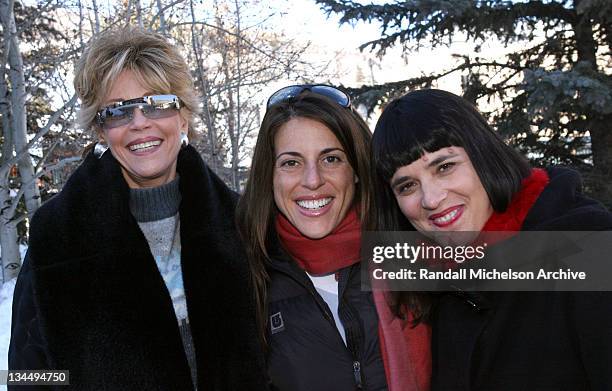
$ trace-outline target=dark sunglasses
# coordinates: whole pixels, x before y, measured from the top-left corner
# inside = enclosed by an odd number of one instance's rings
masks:
[[[106,130],[125,125],[129,123],[134,117],[134,109],[139,108],[145,118],[152,119],[158,119],[172,117],[181,107],[181,103],[179,98],[175,95],[154,95],[137,98],[114,103],[104,108],[97,112],[96,119],[101,128]]]
[[[321,84],[306,84],[304,85],[294,85],[281,88],[270,96],[267,102],[266,108],[270,108],[272,106],[296,97],[306,90],[329,98],[340,105],[340,106],[348,108],[351,102],[348,94],[333,86]]]

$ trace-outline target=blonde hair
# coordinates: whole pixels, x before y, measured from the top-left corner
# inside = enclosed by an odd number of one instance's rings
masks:
[[[192,77],[186,62],[176,46],[172,44],[162,35],[136,27],[128,27],[123,29],[108,30],[90,43],[76,66],[74,82],[75,90],[82,103],[77,120],[82,129],[100,131],[95,120],[96,112],[101,109],[106,95],[121,72],[125,70],[132,71],[140,83],[158,94],[174,94],[182,101],[183,107],[180,112],[188,122],[190,136],[194,136],[193,123],[194,114],[199,113],[199,101],[194,88]]]

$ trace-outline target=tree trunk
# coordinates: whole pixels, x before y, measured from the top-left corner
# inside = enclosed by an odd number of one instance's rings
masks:
[[[92,0],[92,6],[94,14],[94,18],[95,22],[93,28],[93,30],[97,36],[100,32],[100,24],[99,9],[97,5],[97,1],[96,0]]]
[[[198,74],[198,80],[200,84],[200,93],[203,100],[203,108],[202,112],[204,123],[206,124],[208,140],[210,145],[211,157],[210,161],[208,162],[213,172],[219,174],[218,168],[217,145],[217,138],[216,131],[210,108],[210,87],[206,78],[202,63],[201,54],[201,48],[198,42],[195,29],[196,23],[193,0],[190,1],[191,21],[191,42],[197,66]]]
[[[606,203],[608,207],[612,207],[612,130],[609,124],[612,124],[612,115],[601,115],[597,116],[593,112],[590,116],[590,124],[591,146],[593,159],[594,173],[594,184],[593,184],[595,196]]]
[[[165,17],[164,10],[161,0],[157,0],[157,5],[159,14],[160,26],[159,31],[163,34],[167,34],[167,30]]]
[[[236,170],[237,146],[238,136],[236,126],[236,114],[237,110],[235,104],[232,88],[228,88],[227,91],[228,106],[227,111],[227,124],[232,152],[232,159],[231,163],[232,167],[231,174],[231,179],[234,190],[240,190],[236,187],[237,179]],[[229,65],[227,62],[226,54],[225,51],[222,55],[223,59],[223,70],[228,84],[231,83],[231,76],[229,70]]]
[[[126,10],[125,24],[128,28],[131,22],[132,8],[132,1],[130,0],[128,0]]]
[[[141,5],[140,0],[136,0],[136,13],[137,23],[140,28],[143,28],[144,26],[142,16],[142,9]]]
[[[242,129],[241,126],[241,105],[240,94],[242,83],[241,44],[242,46],[241,37],[242,37],[240,7],[238,0],[235,0],[236,14],[236,28],[237,32],[236,43],[236,128],[234,136],[232,140],[232,166],[234,190],[240,193],[240,177],[239,168],[240,138]]]
[[[19,250],[18,235],[16,224],[11,221],[11,217],[3,213],[0,216],[0,235],[2,275],[2,283],[10,280],[18,275],[20,268],[21,262]],[[3,205],[3,208],[10,209],[11,201],[10,191],[6,186],[8,181],[2,180],[2,184],[0,184],[0,204]]]
[[[14,216],[13,200],[10,193],[9,172],[11,167],[2,163],[12,158],[13,148],[12,134],[10,127],[10,109],[7,101],[4,98],[0,105],[0,113],[2,117],[2,128],[4,131],[4,138],[2,146],[2,157],[0,161],[2,169],[0,169],[0,237],[1,259],[0,265],[2,268],[2,283],[3,283],[17,276],[21,264],[18,241],[18,233],[15,224],[12,223]],[[4,76],[0,80],[0,96],[6,96],[7,86]]]
[[[236,165],[238,136],[238,131],[236,128],[236,112],[238,111],[235,104],[234,95],[231,87],[228,87],[227,90],[227,98],[228,106],[226,112],[228,134],[230,138],[230,142],[232,153],[231,168],[231,181],[233,189],[237,191],[239,190],[236,185],[237,181]],[[230,49],[230,45],[224,36],[224,46],[222,52],[221,51],[223,72],[225,79],[225,83],[229,86],[232,84],[232,76],[230,70],[232,65],[229,57]],[[218,24],[221,25],[221,24],[218,20]]]
[[[588,110],[586,114],[588,119],[588,124],[587,128],[590,132],[592,156],[594,170],[592,183],[593,191],[598,198],[612,205],[612,130],[609,128],[612,123],[612,115],[609,114],[605,115],[594,110]],[[573,26],[575,36],[579,62],[588,63],[593,71],[597,71],[596,57],[598,48],[594,35],[592,21],[584,14],[576,14],[576,18]],[[576,9],[582,0],[575,0],[574,7]]]
[[[28,151],[24,151],[28,143],[27,132],[27,117],[25,99],[26,93],[23,60],[22,58],[17,35],[13,10],[9,8],[3,16],[3,25],[10,33],[9,42],[5,42],[5,47],[9,49],[8,61],[10,66],[9,77],[11,84],[11,89],[9,93],[11,106],[11,125],[13,133],[13,140],[16,153],[24,152],[18,164],[21,182],[21,186],[24,187],[24,200],[29,216],[33,215],[40,205],[40,193],[37,184],[34,167]]]

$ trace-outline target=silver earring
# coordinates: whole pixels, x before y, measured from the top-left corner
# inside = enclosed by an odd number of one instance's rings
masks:
[[[188,136],[186,132],[181,132],[180,135],[180,143],[182,147],[187,147],[185,146],[189,145],[189,140]]]
[[[101,141],[99,141],[95,146],[93,152],[94,156],[100,159],[104,153],[108,150],[109,147],[108,146],[105,142]]]

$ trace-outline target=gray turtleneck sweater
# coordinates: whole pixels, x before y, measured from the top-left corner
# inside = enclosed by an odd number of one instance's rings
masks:
[[[179,176],[172,181],[159,187],[138,189],[130,189],[130,211],[137,221],[147,241],[160,273],[165,283],[171,297],[177,319],[185,351],[191,370],[193,383],[196,384],[196,364],[192,338],[190,330],[181,267],[181,251],[179,209],[181,198],[179,187]]]

